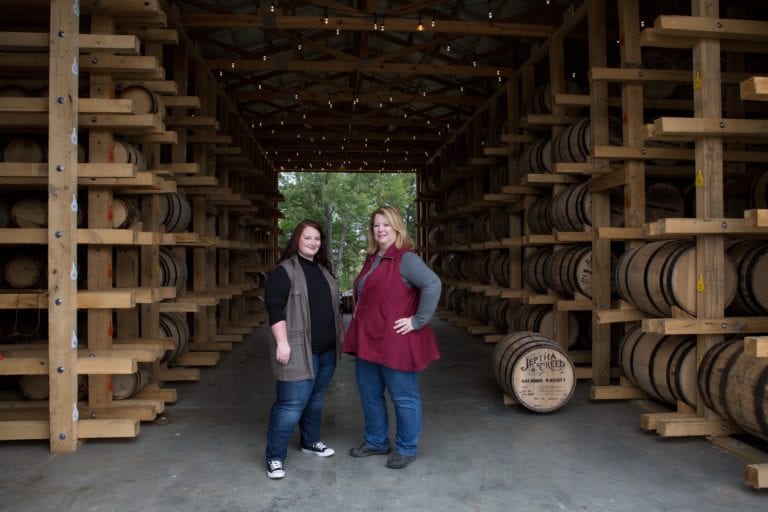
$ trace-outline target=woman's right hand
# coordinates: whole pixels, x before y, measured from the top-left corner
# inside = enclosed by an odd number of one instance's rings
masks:
[[[283,365],[287,365],[289,361],[291,352],[291,348],[287,340],[282,342],[277,342],[276,354],[276,358],[277,362]]]

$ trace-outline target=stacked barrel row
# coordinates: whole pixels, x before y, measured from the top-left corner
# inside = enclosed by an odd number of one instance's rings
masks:
[[[759,437],[768,440],[768,360],[750,356],[744,353],[744,337],[728,339],[715,345],[705,353],[697,370],[696,336],[664,335],[643,332],[637,325],[629,329],[621,341],[618,353],[619,366],[628,378],[652,398],[674,406],[679,401],[695,408],[697,392],[707,406],[734,424]]]

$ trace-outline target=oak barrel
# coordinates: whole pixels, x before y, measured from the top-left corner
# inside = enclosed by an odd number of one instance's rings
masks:
[[[0,199],[0,228],[4,228],[9,226],[11,222],[10,209],[9,203],[7,201]]]
[[[46,200],[35,198],[22,198],[13,203],[11,207],[10,215],[14,225],[23,228],[43,228],[48,226],[48,204]]]
[[[187,281],[188,271],[186,261],[172,249],[167,247],[161,247],[159,253],[159,260],[161,280],[162,287],[175,287],[179,292],[183,289]]]
[[[126,196],[121,196],[119,197],[114,197],[113,202],[112,213],[113,227],[117,229],[126,228],[131,226],[140,220],[140,207],[138,202],[135,198]]]
[[[739,315],[768,315],[768,282],[766,278],[768,274],[768,242],[755,240],[741,240],[728,243],[726,247],[727,254],[731,257],[736,266],[737,278],[736,294],[729,308],[729,312]]]
[[[642,55],[642,69],[668,70],[675,70],[678,68],[677,64],[669,55],[667,51],[648,51]],[[669,98],[675,93],[676,85],[674,82],[653,82],[643,84],[643,96],[650,99],[662,99]]]
[[[130,374],[116,374],[111,376],[112,384],[112,397],[116,400],[121,400],[129,398],[141,391],[152,379],[152,365],[147,363],[137,363],[137,372]]]
[[[15,254],[6,259],[3,266],[3,274],[5,282],[11,287],[17,289],[35,289],[44,288],[47,282],[46,261],[41,255],[31,253],[21,253]]]
[[[17,137],[9,141],[6,145],[3,152],[3,160],[6,162],[29,163],[41,163],[46,161],[46,151],[45,147],[38,139],[30,137]]]
[[[565,188],[554,196],[549,210],[551,222],[555,230],[566,232],[571,232],[584,231],[586,227],[591,225],[592,207],[592,199],[586,182],[582,182]]]
[[[696,304],[697,286],[701,285],[697,279],[696,270],[696,248],[694,242],[680,241],[655,241],[632,248],[620,257],[616,267],[615,278],[617,290],[622,298],[644,312],[659,316],[673,316],[673,308],[678,308],[691,315],[696,315]],[[733,300],[736,290],[736,270],[731,258],[725,255],[723,272],[725,276],[723,294],[726,307]]]
[[[30,400],[47,400],[49,397],[49,390],[50,388],[48,375],[22,375],[19,380],[19,387],[20,391],[24,397]],[[87,377],[84,375],[77,375],[77,395],[79,400],[85,400],[87,397]]]
[[[144,114],[157,113],[160,107],[160,103],[156,94],[143,86],[134,84],[122,88],[117,91],[117,95],[119,99],[130,99],[133,103],[135,114]]]
[[[513,398],[523,407],[536,412],[548,412],[556,410],[566,404],[573,394],[576,382],[574,366],[568,354],[556,343],[550,339],[537,333],[524,331],[509,334],[496,344],[492,359],[493,363],[492,370],[497,381],[504,393]]]
[[[145,156],[138,146],[121,140],[114,140],[110,157],[110,160],[116,163],[124,163],[135,164],[138,171],[147,171],[147,164]]]
[[[718,343],[704,354],[698,371],[698,387],[700,395],[705,405],[744,430],[768,441],[768,359],[749,356],[744,353],[744,339],[733,339]]]
[[[167,337],[171,338],[173,344],[173,348],[166,351],[161,361],[169,363],[171,362],[186,349],[191,337],[190,330],[185,315],[172,312],[162,312],[159,316],[159,324],[162,334]]]
[[[545,247],[536,250],[526,255],[523,260],[522,270],[524,282],[539,293],[547,293],[546,268],[548,258],[553,257],[553,249],[550,247]]]
[[[553,229],[553,225],[551,217],[551,210],[553,198],[550,195],[545,197],[540,198],[530,206],[526,212],[526,224],[529,230],[533,234],[551,234]]]
[[[555,339],[554,320],[554,312],[551,306],[547,305],[541,305],[523,304],[516,308],[511,308],[510,310],[507,322],[511,331],[525,331],[536,332],[550,339]],[[574,345],[578,340],[580,336],[580,324],[578,318],[574,312],[567,312],[568,326],[568,336],[567,343],[569,347]]]
[[[191,222],[192,216],[192,209],[191,205],[185,197],[178,193],[165,193],[160,195],[160,222],[165,228],[166,232],[176,233],[185,231]]]
[[[618,362],[625,375],[641,389],[650,396],[666,403],[675,404],[678,400],[695,407],[696,399],[696,336],[664,335],[652,333],[644,333],[638,325],[627,331],[620,344],[618,356]]]

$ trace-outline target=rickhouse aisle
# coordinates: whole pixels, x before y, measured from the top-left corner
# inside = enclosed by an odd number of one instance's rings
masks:
[[[361,441],[362,420],[354,379],[354,361],[345,355],[328,392],[322,439],[338,453],[324,459],[301,453],[294,438],[286,464],[287,477],[273,482],[265,476],[263,458],[267,418],[274,392],[266,352],[267,327],[261,326],[197,382],[178,386],[179,400],[153,423],[143,424],[141,435],[131,440],[89,440],[71,454],[52,454],[44,442],[11,442],[0,445],[0,511],[249,511],[447,511],[611,511],[664,510],[705,512],[726,510],[765,511],[766,494],[744,485],[741,461],[708,442],[694,438],[666,439],[639,430],[639,414],[648,403],[622,401],[589,403],[589,384],[580,382],[572,399],[563,408],[545,415],[502,404],[502,395],[491,373],[492,347],[441,320],[431,320],[444,358],[423,373],[424,433],[417,460],[402,471],[385,468],[385,457],[351,458],[346,452]]]

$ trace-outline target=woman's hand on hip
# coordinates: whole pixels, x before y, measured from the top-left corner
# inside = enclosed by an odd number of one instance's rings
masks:
[[[276,353],[276,358],[277,362],[283,365],[288,364],[290,357],[291,352],[291,348],[288,342],[284,341],[285,342],[277,342]]]
[[[407,334],[415,330],[412,324],[412,317],[406,317],[398,319],[394,322],[394,328],[397,333],[403,335]]]

